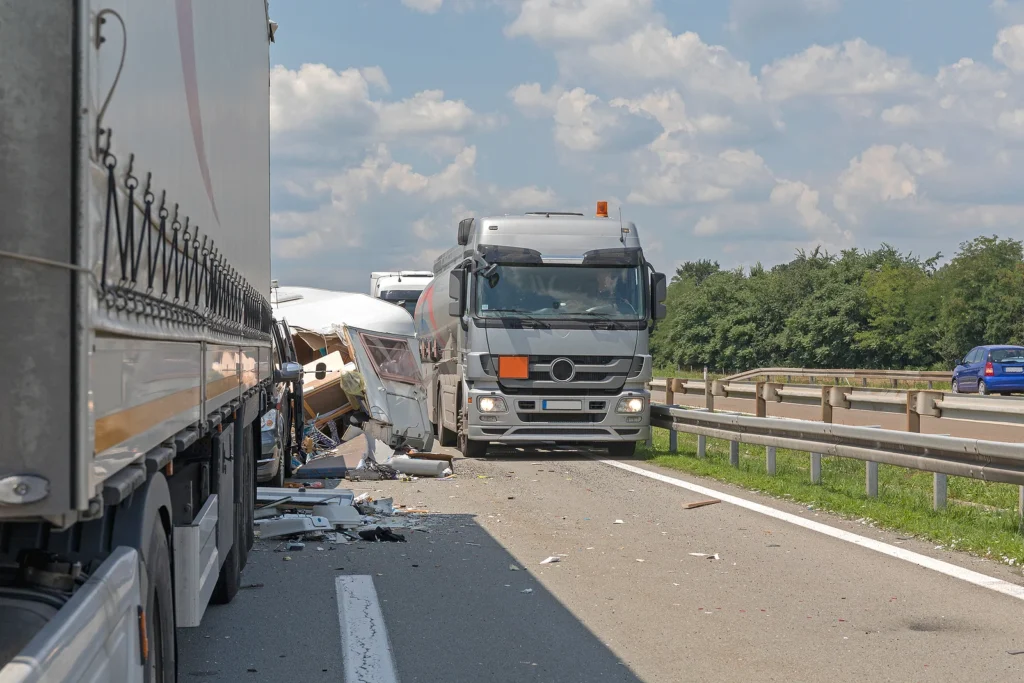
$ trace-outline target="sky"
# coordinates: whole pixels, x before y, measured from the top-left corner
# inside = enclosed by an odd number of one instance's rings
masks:
[[[713,259],[728,268],[787,262],[800,250],[874,248],[884,242],[924,257],[953,254],[961,242],[982,234],[1024,238],[1024,0],[270,0],[270,15],[280,25],[271,52],[271,179],[273,275],[282,284],[367,292],[372,270],[429,269],[435,257],[454,245],[459,219],[536,210],[580,211],[592,216],[597,200],[609,201],[611,215],[636,222],[647,259],[670,275],[685,260]]]

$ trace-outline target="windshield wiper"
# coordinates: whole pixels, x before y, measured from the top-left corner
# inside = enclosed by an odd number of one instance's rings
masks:
[[[578,315],[581,315],[599,318],[604,322],[608,322],[609,326],[613,326],[621,328],[623,321],[617,317],[613,317],[611,313],[607,313],[592,311],[584,311]]]
[[[518,320],[520,323],[528,321],[540,327],[546,328],[550,327],[549,323],[532,315],[527,311],[520,309],[491,309],[487,312],[504,313],[511,313],[516,314],[515,317],[502,315],[498,317],[503,320]]]

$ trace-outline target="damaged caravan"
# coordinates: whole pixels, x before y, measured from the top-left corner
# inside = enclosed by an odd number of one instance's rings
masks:
[[[295,287],[278,287],[272,300],[276,317],[285,319],[291,328],[299,360],[308,374],[303,389],[303,402],[306,421],[322,433],[332,434],[335,438],[349,426],[357,426],[372,439],[378,439],[394,449],[406,447],[426,451],[432,448],[433,436],[426,409],[425,392],[412,318],[406,310],[364,294]]]

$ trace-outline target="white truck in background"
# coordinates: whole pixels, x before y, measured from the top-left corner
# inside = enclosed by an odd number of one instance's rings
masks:
[[[433,273],[429,271],[415,271],[387,272],[372,272],[370,282],[370,295],[376,298],[382,299],[403,307],[412,315],[415,309],[420,294],[433,278]]]
[[[0,681],[176,681],[176,627],[199,625],[208,601],[231,601],[252,543],[257,450],[272,383],[299,381],[301,366],[287,363],[275,371],[270,286],[269,170],[269,47],[275,29],[264,0],[31,0],[0,0],[0,205],[3,212],[0,245],[0,434]]]

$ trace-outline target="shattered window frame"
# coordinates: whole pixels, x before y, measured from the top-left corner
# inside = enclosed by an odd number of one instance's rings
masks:
[[[382,379],[388,379],[414,385],[421,383],[419,368],[414,354],[410,348],[407,339],[385,335],[360,332],[359,337],[374,369]],[[395,370],[385,366],[386,362],[389,366],[393,360],[399,367]],[[404,374],[402,365],[407,365],[412,374]]]

